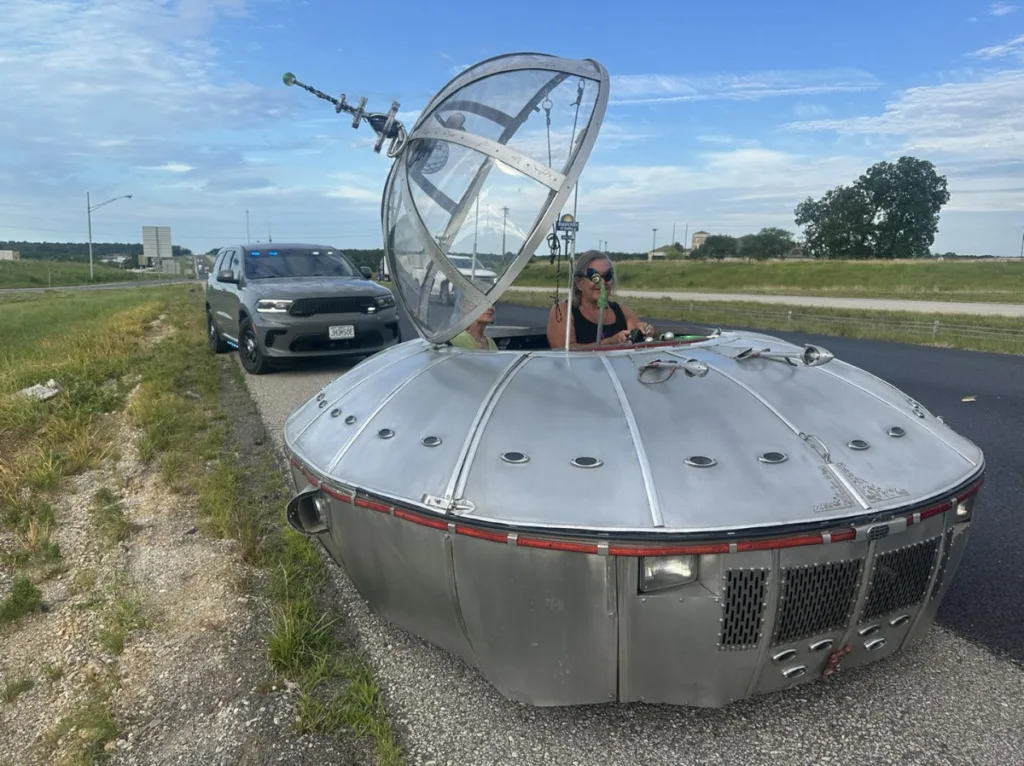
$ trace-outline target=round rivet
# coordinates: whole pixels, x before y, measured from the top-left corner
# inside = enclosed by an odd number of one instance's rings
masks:
[[[430,447],[434,447],[439,445],[443,442],[439,437],[435,436],[425,436],[420,442],[425,446]]]
[[[763,453],[757,458],[761,462],[771,464],[776,464],[784,462],[788,459],[788,456],[784,453],[772,451]]]
[[[338,417],[341,413],[341,409],[339,408],[335,408],[331,410],[330,415],[332,417]]]
[[[514,451],[509,451],[501,454],[501,459],[507,463],[516,464],[522,464],[529,461],[529,457],[525,453]]]
[[[855,439],[850,441],[847,445],[850,449],[859,451],[866,450],[871,446],[867,441],[860,439]]]
[[[575,458],[571,461],[572,465],[582,468],[595,468],[600,466],[604,463],[599,459],[587,456],[582,456]]]
[[[382,428],[377,433],[378,437],[382,439],[389,439],[393,437],[395,433],[392,429],[388,428]]]
[[[898,426],[893,426],[888,429],[888,434],[890,437],[897,438],[903,437],[906,433],[905,428]]]
[[[355,423],[357,419],[355,415],[350,415],[346,417],[344,422],[349,425],[351,425]]]
[[[696,456],[687,457],[684,462],[688,465],[695,467],[711,467],[717,464],[717,460],[707,456],[696,455]]]

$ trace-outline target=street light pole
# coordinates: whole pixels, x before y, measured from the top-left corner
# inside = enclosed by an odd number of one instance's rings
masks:
[[[91,221],[91,213],[95,210],[119,199],[126,198],[131,199],[133,195],[124,195],[107,200],[94,206],[91,205],[90,192],[87,191],[87,210],[89,250],[90,276],[90,282],[94,278],[93,255]]]
[[[657,228],[653,228],[652,231],[653,231],[652,244],[652,254],[656,246],[656,238]]]

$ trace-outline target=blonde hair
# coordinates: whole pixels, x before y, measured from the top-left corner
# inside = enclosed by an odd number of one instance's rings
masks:
[[[585,272],[590,265],[596,261],[603,260],[607,261],[613,269],[615,264],[608,255],[598,250],[588,250],[581,254],[577,260],[573,272],[573,279],[571,295],[571,301],[573,306],[579,306],[580,298],[580,291],[577,285],[577,280],[586,278]],[[608,293],[614,292],[617,285],[617,276],[608,285]]]

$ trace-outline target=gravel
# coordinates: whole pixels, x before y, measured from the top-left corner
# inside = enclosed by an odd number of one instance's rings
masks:
[[[919,644],[876,665],[846,671],[829,682],[818,682],[718,709],[698,709],[638,704],[564,708],[533,708],[504,699],[478,672],[458,659],[381,620],[366,606],[340,567],[330,567],[343,609],[378,675],[390,713],[401,731],[410,763],[421,764],[677,764],[860,764],[871,762],[910,764],[979,764],[1024,762],[1024,669],[937,626]],[[280,448],[285,417],[345,370],[343,366],[322,364],[246,379],[267,427]]]

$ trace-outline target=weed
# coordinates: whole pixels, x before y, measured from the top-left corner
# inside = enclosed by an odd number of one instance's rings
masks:
[[[115,544],[127,538],[130,531],[130,523],[125,516],[120,502],[108,487],[101,487],[94,495],[94,502],[91,512],[92,523],[104,540],[111,544]]]
[[[11,623],[37,609],[42,603],[41,591],[24,575],[16,574],[13,579],[12,589],[10,593],[4,600],[0,601],[0,626]]]
[[[6,681],[2,691],[0,691],[0,698],[6,703],[11,703],[21,694],[34,688],[34,680],[27,678],[20,678]]]

